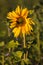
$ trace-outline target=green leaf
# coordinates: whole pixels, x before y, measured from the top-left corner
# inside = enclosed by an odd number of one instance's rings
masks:
[[[27,64],[27,65],[32,63],[30,61],[28,58],[24,60],[25,64]]]
[[[32,14],[34,13],[34,10],[29,10],[29,13]]]
[[[28,44],[28,49],[32,46]]]
[[[0,43],[0,47],[4,46],[5,45],[3,41],[1,42]]]
[[[21,61],[21,59],[23,52],[21,51],[15,51],[17,52],[12,52],[12,56],[13,56],[15,62],[17,62]]]
[[[18,41],[14,42],[14,40],[12,40],[8,43],[7,48],[14,48],[18,47],[19,44]]]
[[[22,59],[21,64],[21,65],[25,65],[24,61]]]
[[[19,58],[21,58],[23,53],[22,51],[17,51],[16,54]]]

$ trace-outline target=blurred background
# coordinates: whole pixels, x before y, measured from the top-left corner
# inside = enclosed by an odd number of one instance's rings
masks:
[[[0,0],[0,65],[13,65],[11,64],[16,65],[43,65],[43,0]],[[6,17],[7,17],[7,13],[10,11],[15,10],[15,9],[18,5],[23,6],[21,7],[26,8],[24,7],[29,8],[27,9],[32,10],[32,14],[30,11],[31,14],[28,16],[31,17],[35,22],[34,31],[33,32],[34,34],[29,36],[29,35],[26,36],[26,40],[28,47],[28,61],[30,62],[27,62],[27,59],[25,62],[21,61],[20,61],[22,57],[23,53],[20,51],[23,51],[24,52],[21,45],[18,44],[23,43],[21,42],[22,38],[20,40],[20,36],[18,39],[14,38],[13,34],[9,28],[9,23]],[[15,42],[18,41],[17,43]],[[19,55],[21,56],[18,56]]]

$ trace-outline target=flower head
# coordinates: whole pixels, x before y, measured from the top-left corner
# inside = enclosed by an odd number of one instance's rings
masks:
[[[10,26],[11,30],[12,28],[12,32],[13,32],[15,37],[18,37],[21,33],[24,34],[30,34],[32,32],[30,31],[34,29],[32,28],[31,24],[34,25],[34,23],[31,18],[27,18],[29,12],[27,8],[25,8],[23,9],[18,6],[17,6],[16,10],[8,13],[7,16],[7,18],[11,20],[10,23],[11,21]]]

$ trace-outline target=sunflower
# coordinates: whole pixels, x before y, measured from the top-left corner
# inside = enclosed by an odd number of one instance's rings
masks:
[[[22,34],[20,33],[25,34],[30,34],[32,30],[33,30],[32,25],[34,25],[34,23],[31,18],[29,18],[27,17],[29,12],[27,8],[22,9],[22,8],[19,7],[21,6],[17,6],[17,9],[16,7],[15,11],[10,12],[7,14],[7,18],[10,19],[10,26],[8,26],[12,29],[12,33],[13,32],[15,37],[19,37],[18,36]]]

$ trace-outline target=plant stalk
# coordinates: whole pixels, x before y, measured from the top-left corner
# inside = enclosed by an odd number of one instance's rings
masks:
[[[23,48],[26,48],[25,39],[25,34],[23,34]],[[26,56],[25,52],[24,55],[24,61],[26,57]]]

